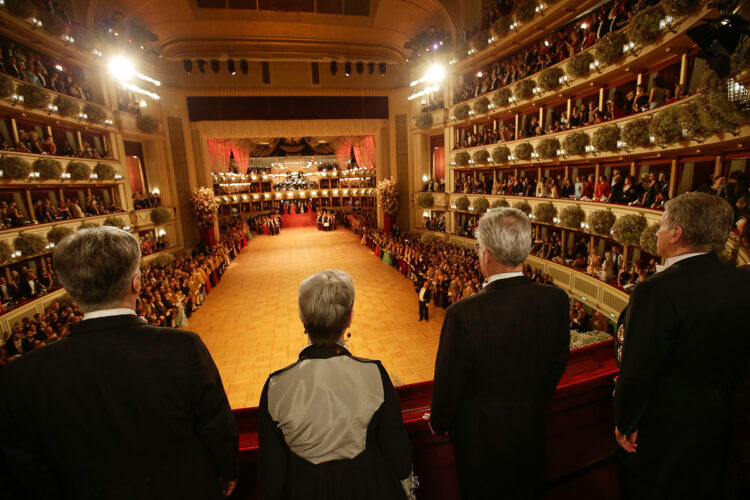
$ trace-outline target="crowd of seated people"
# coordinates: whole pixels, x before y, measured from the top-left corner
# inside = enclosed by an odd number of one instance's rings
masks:
[[[24,265],[20,270],[11,270],[9,280],[4,276],[0,278],[0,314],[7,312],[30,300],[40,297],[55,289],[59,288],[54,272],[41,271],[38,276],[36,271]]]
[[[133,205],[135,210],[154,208],[161,206],[160,194],[153,192],[137,192],[132,194],[133,201]]]
[[[424,183],[422,191],[427,192],[445,192],[445,178],[434,178],[430,179]]]
[[[88,159],[104,159],[109,160],[113,159],[112,153],[108,151],[101,153],[87,141],[82,141],[82,146],[79,151],[74,150],[68,142],[64,141],[62,146],[58,148],[52,136],[46,135],[42,140],[36,131],[28,131],[18,128],[18,141],[11,145],[5,140],[0,140],[0,150],[46,155],[50,155]]]
[[[442,98],[436,101],[433,97],[433,94],[430,94],[428,98],[421,102],[421,112],[430,112],[445,108],[444,107],[444,101]]]
[[[166,249],[168,246],[168,241],[165,233],[157,237],[151,233],[146,233],[140,237],[141,249],[141,254],[144,256],[159,252]]]
[[[431,217],[425,217],[425,229],[438,232],[446,232],[446,219],[444,214],[440,215]]]
[[[552,34],[545,40],[531,44],[513,55],[494,62],[484,71],[480,71],[462,86],[457,88],[453,97],[454,104],[462,102],[513,83],[569,58],[581,51],[592,47],[598,39],[612,31],[616,31],[627,25],[632,17],[648,3],[641,0],[617,0],[604,5],[590,16]],[[497,5],[485,7],[481,29],[488,29],[503,13],[508,0],[498,0]],[[464,35],[471,37],[476,31],[470,30]]]
[[[597,102],[592,100],[587,104],[583,103],[578,106],[572,106],[570,116],[563,110],[559,115],[554,113],[545,129],[536,115],[529,117],[519,129],[517,139],[527,138],[560,132],[584,126],[600,124],[609,121],[672,103],[687,96],[682,85],[674,85],[674,91],[659,77],[655,77],[650,92],[646,92],[644,84],[637,84],[635,92],[629,92],[624,96],[620,90],[616,90],[611,99],[607,100],[603,109],[599,109]],[[492,130],[487,127],[475,134],[471,129],[456,144],[454,149],[468,148],[483,145],[489,145],[512,141],[516,139],[515,129],[513,125],[504,124],[496,130]]]
[[[643,207],[655,209],[663,209],[663,205],[669,198],[669,179],[665,172],[654,172],[644,173],[638,182],[634,176],[624,175],[619,168],[613,168],[611,176],[600,175],[597,182],[595,174],[577,175],[574,182],[571,178],[560,175],[547,177],[539,181],[529,177],[508,176],[499,181],[489,174],[480,179],[470,175],[456,177],[454,193],[504,195],[594,201]]]
[[[611,322],[606,319],[600,311],[589,312],[584,306],[582,302],[575,300],[571,301],[569,316],[570,320],[570,329],[575,331],[582,332],[598,331],[613,334],[613,326]]]
[[[4,39],[2,43],[2,61],[0,61],[0,72],[21,81],[29,83],[66,95],[87,101],[92,101],[92,92],[85,80],[77,79],[71,74],[63,70],[61,65],[57,64],[53,66],[44,60],[41,55],[11,41]]]
[[[33,204],[33,211],[37,224],[41,224],[65,220],[76,219],[86,217],[119,213],[123,211],[112,203],[105,203],[102,197],[91,194],[87,196],[85,206],[81,206],[78,198],[63,198],[54,206],[49,198],[37,199]],[[0,201],[0,230],[34,224],[35,223],[25,217],[15,201]]]

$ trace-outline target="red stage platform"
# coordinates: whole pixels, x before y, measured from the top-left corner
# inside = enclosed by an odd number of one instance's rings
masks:
[[[282,225],[282,229],[301,227],[316,226],[316,213],[312,212],[300,214],[287,214],[281,215]]]

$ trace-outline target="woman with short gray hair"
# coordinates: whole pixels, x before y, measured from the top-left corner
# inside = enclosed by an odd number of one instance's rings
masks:
[[[355,499],[412,498],[416,482],[412,470],[408,438],[402,421],[399,401],[387,373],[380,362],[353,357],[346,348],[347,330],[352,323],[355,292],[352,278],[341,270],[325,270],[310,276],[301,283],[298,294],[299,315],[310,343],[300,354],[297,362],[270,375],[263,389],[260,401],[258,431],[260,450],[260,476],[265,499],[340,498]]]

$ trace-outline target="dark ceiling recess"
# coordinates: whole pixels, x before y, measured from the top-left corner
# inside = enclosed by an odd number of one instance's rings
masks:
[[[314,96],[256,96],[252,97],[187,97],[189,116],[191,121],[254,120],[370,119],[388,119],[388,98],[375,96],[363,97],[342,96],[338,97]]]
[[[313,13],[346,15],[369,16],[370,10],[370,0],[197,0],[197,6],[201,8],[222,9],[234,9],[264,11]]]

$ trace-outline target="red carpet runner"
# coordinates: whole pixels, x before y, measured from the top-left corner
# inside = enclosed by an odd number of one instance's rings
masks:
[[[301,227],[316,226],[316,213],[310,212],[311,213],[295,214],[287,214],[281,215],[282,223],[282,229]]]

